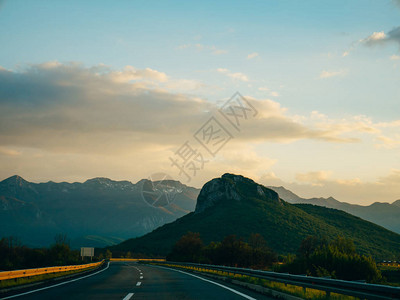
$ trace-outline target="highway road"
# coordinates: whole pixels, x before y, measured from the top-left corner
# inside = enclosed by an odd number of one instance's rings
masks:
[[[66,299],[121,299],[125,300],[146,299],[154,299],[158,300],[169,299],[273,299],[252,291],[233,285],[187,272],[160,267],[126,262],[111,262],[106,268],[91,274],[70,279],[47,286],[41,287],[34,287],[30,290],[25,290],[16,292],[0,299],[38,299],[42,300],[51,299],[55,299],[59,300]]]

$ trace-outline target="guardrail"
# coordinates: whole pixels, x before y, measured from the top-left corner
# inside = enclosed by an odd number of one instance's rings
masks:
[[[358,282],[332,279],[317,277],[289,274],[243,268],[228,267],[224,266],[200,264],[172,262],[157,262],[157,264],[171,267],[196,269],[201,272],[209,270],[225,272],[233,275],[237,274],[264,279],[271,281],[287,284],[324,291],[330,296],[330,292],[357,297],[364,299],[400,299],[400,288],[396,287],[374,284],[370,284]]]
[[[82,270],[91,268],[98,267],[104,263],[104,260],[99,262],[87,264],[65,266],[49,267],[30,269],[7,271],[0,272],[0,281],[3,280],[13,279],[18,278],[35,276],[45,274],[64,272],[78,270]]]

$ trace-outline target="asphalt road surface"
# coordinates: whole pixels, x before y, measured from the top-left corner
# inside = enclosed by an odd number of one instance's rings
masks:
[[[34,287],[30,290],[19,291],[0,299],[41,299],[39,300],[54,299],[58,300],[67,299],[121,299],[125,300],[146,299],[154,299],[158,300],[169,299],[272,299],[258,293],[233,285],[187,272],[154,266],[123,262],[111,262],[108,267],[94,273],[56,283],[45,287]]]

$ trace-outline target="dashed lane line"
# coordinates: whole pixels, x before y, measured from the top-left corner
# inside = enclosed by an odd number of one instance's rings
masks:
[[[135,294],[133,293],[128,293],[123,299],[123,300],[127,300],[131,299],[131,297]]]

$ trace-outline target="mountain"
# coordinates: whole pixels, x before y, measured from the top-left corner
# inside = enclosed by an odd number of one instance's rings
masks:
[[[172,221],[194,210],[199,190],[184,185],[179,182],[170,180],[162,182],[156,181],[142,180],[135,184],[128,181],[114,181],[107,178],[94,178],[81,183],[56,183],[51,181],[46,183],[31,183],[18,176],[13,176],[0,182],[0,237],[13,236],[17,237],[26,245],[33,247],[47,246],[53,242],[56,234],[66,234],[74,247],[88,246],[101,247],[118,243],[128,238],[142,235],[164,224]],[[157,199],[164,201],[151,205]]]
[[[303,239],[309,235],[322,236],[331,239],[339,235],[353,239],[357,248],[361,253],[370,254],[377,258],[384,259],[392,258],[400,250],[400,235],[360,218],[339,210],[304,204],[291,204],[281,199],[276,192],[240,175],[225,174],[220,178],[215,178],[204,185],[199,194],[195,211],[155,230],[141,237],[128,240],[120,244],[110,247],[111,252],[130,251],[134,253],[144,253],[156,255],[166,255],[178,239],[188,232],[199,232],[201,237],[206,244],[212,241],[220,241],[227,235],[234,234],[245,239],[249,237],[251,233],[259,233],[265,238],[269,246],[279,253],[295,253]]]
[[[293,204],[300,203],[312,204],[325,207],[339,209],[377,224],[395,232],[400,233],[400,199],[391,204],[387,203],[376,202],[368,206],[355,205],[339,201],[331,197],[327,198],[312,198],[308,199],[302,198],[283,187],[275,187],[269,186],[269,188],[277,192],[281,198],[288,202]]]

